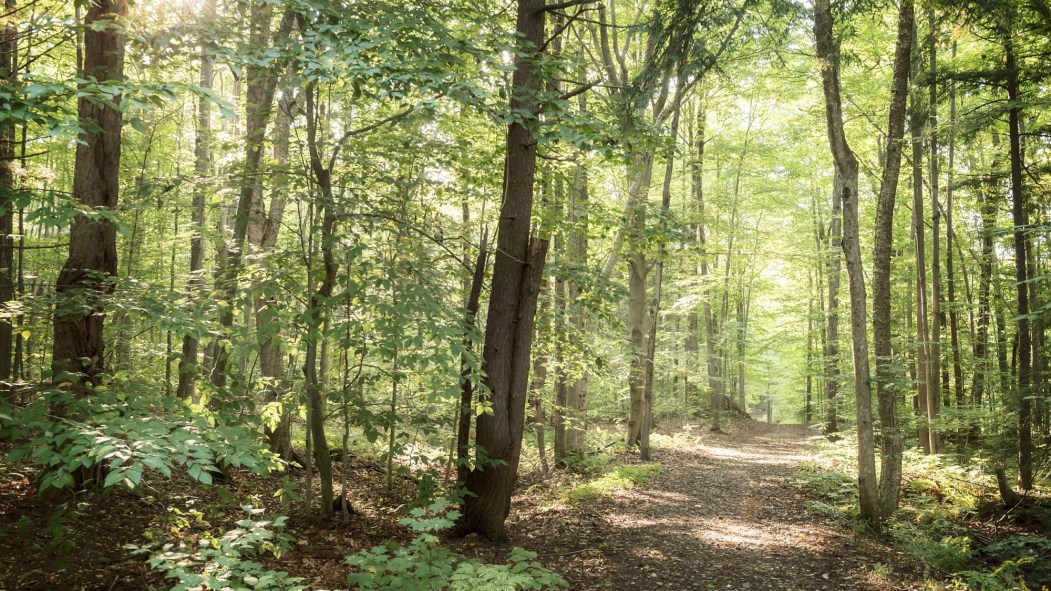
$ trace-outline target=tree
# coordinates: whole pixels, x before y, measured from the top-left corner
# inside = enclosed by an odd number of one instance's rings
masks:
[[[847,267],[851,298],[851,318],[858,439],[859,485],[860,504],[862,517],[874,521],[879,519],[874,451],[868,351],[866,296],[859,241],[858,212],[858,165],[856,157],[847,142],[844,130],[839,74],[839,43],[833,32],[832,13],[829,0],[818,0],[815,4],[815,33],[818,57],[823,63],[821,72],[830,147],[836,167],[837,191],[841,191],[844,209],[844,236],[843,245]]]
[[[468,473],[465,484],[469,494],[464,501],[463,513],[456,527],[458,534],[478,533],[492,540],[507,540],[505,523],[516,479],[521,450],[535,311],[548,244],[531,236],[531,226],[537,143],[531,128],[535,127],[539,92],[543,87],[537,68],[538,53],[544,45],[545,0],[518,0],[515,34],[519,37],[510,100],[511,111],[521,114],[508,127],[506,139],[505,179],[483,353],[483,369],[492,412],[479,415],[476,422],[476,444],[484,454],[478,465]]]
[[[914,22],[914,8],[912,0],[902,0],[899,4],[899,16],[888,126],[887,147],[877,204],[872,282],[873,316],[873,343],[875,354],[877,391],[881,433],[881,473],[879,487],[879,504],[882,517],[889,517],[897,508],[900,489],[903,440],[898,420],[899,392],[893,357],[891,327],[891,262],[894,222],[894,210],[901,165],[908,86]]]
[[[82,130],[76,150],[73,189],[74,198],[89,212],[76,215],[72,223],[68,256],[56,283],[57,303],[53,320],[54,344],[52,359],[52,377],[58,383],[72,383],[75,391],[83,394],[98,381],[105,369],[103,326],[103,298],[113,291],[112,280],[117,271],[116,229],[111,216],[118,202],[122,121],[119,95],[99,96],[87,90],[78,100],[78,116]],[[124,21],[128,8],[124,0],[100,0],[91,4],[85,17],[83,75],[92,84],[122,83],[125,46]]]

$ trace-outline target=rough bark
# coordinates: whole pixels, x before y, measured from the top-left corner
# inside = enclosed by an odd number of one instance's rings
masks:
[[[509,126],[506,139],[505,180],[483,354],[483,363],[492,411],[478,417],[476,423],[476,443],[489,461],[483,462],[467,475],[466,486],[471,495],[466,498],[456,532],[461,535],[477,533],[492,540],[507,540],[505,523],[516,479],[521,450],[534,320],[540,283],[547,250],[547,241],[530,239],[537,143],[525,121],[514,121]],[[516,54],[510,105],[517,112],[536,113],[540,81],[535,71],[537,52],[544,42],[544,0],[518,0],[516,30],[520,45]],[[501,465],[493,465],[491,460],[499,460]]]
[[[1010,155],[1010,187],[1011,191],[1015,261],[1015,277],[1017,302],[1018,376],[1018,463],[1019,469],[1018,484],[1024,491],[1033,487],[1031,402],[1033,342],[1029,316],[1031,312],[1030,306],[1028,257],[1029,239],[1027,235],[1029,229],[1028,204],[1023,185],[1023,158],[1020,128],[1021,112],[1020,101],[1020,86],[1014,48],[1013,29],[1009,24],[1005,37],[1005,46],[1008,100],[1012,106],[1008,112]]]
[[[114,224],[109,220],[77,215],[72,222],[68,257],[59,274],[56,286],[56,307],[54,317],[53,379],[61,383],[69,382],[75,374],[80,376],[73,388],[83,394],[86,385],[96,383],[104,370],[103,309],[102,299],[112,292],[112,277],[118,272]],[[78,101],[78,117],[85,131],[79,135],[76,151],[73,186],[74,198],[83,206],[92,210],[113,209],[118,202],[122,117],[121,110],[81,97]],[[102,81],[122,82],[125,39],[123,20],[127,9],[125,0],[101,0],[90,4],[85,17],[83,70],[85,76]],[[119,105],[121,98],[117,95],[112,102]]]
[[[847,270],[851,304],[851,324],[858,440],[859,497],[861,516],[869,520],[879,520],[871,403],[871,392],[868,350],[866,296],[860,248],[858,221],[858,163],[847,142],[844,130],[839,75],[839,44],[833,32],[833,21],[829,0],[816,0],[815,5],[815,33],[818,57],[823,61],[822,82],[829,142],[834,162],[842,184],[844,229],[843,246]]]
[[[11,391],[10,383],[13,379],[12,352],[13,320],[8,309],[7,302],[15,301],[14,213],[17,208],[14,198],[15,192],[14,171],[16,138],[14,122],[0,125],[0,311],[4,312],[0,323],[0,393],[7,393]],[[9,19],[0,32],[0,86],[13,87],[17,80],[17,58],[18,41],[14,14],[17,7],[15,0],[5,0],[4,9]]]
[[[899,5],[898,27],[888,123],[887,149],[877,204],[872,282],[873,306],[873,344],[875,355],[877,392],[881,432],[881,471],[879,491],[880,512],[885,519],[897,509],[902,475],[902,440],[897,411],[899,394],[892,355],[891,312],[891,261],[893,240],[894,210],[901,165],[914,19],[913,0],[902,0]]]

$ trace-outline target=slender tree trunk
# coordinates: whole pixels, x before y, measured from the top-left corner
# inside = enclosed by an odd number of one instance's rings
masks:
[[[334,288],[337,270],[334,255],[336,215],[331,182],[331,171],[326,168],[321,157],[317,136],[318,114],[315,103],[316,88],[312,82],[306,89],[307,129],[311,170],[322,200],[320,205],[321,227],[320,244],[324,273],[321,285],[311,294],[307,309],[308,325],[307,344],[304,363],[304,372],[307,402],[310,416],[308,427],[313,447],[313,458],[317,466],[322,491],[321,510],[322,514],[330,514],[333,510],[334,497],[331,458],[324,428],[324,412],[320,378],[318,372],[318,356],[319,342],[325,338],[323,328],[328,315],[328,303]]]
[[[872,286],[873,298],[873,343],[875,354],[877,392],[881,430],[881,473],[879,491],[880,512],[882,517],[887,518],[897,509],[902,475],[902,436],[898,420],[898,402],[899,394],[893,360],[891,324],[891,257],[892,253],[895,199],[899,181],[902,155],[914,17],[913,0],[902,0],[899,4],[899,15],[885,162],[877,205]]]
[[[266,130],[271,114],[278,75],[275,67],[250,64],[246,69],[245,155],[240,177],[240,191],[233,222],[233,232],[219,271],[221,295],[224,302],[220,309],[219,321],[223,331],[229,331],[233,325],[239,286],[239,275],[243,265],[245,244],[253,203],[260,199],[262,159]],[[285,13],[278,31],[271,38],[270,25],[273,15],[273,5],[268,2],[257,0],[251,4],[250,25],[250,46],[256,50],[271,46],[284,39],[290,34],[294,18],[291,12]],[[223,341],[217,347],[210,381],[220,393],[226,388],[229,351]]]
[[[649,438],[652,421],[653,398],[656,345],[662,288],[664,264],[666,254],[666,245],[663,240],[659,243],[657,257],[654,263],[654,288],[648,316],[649,322],[646,349],[645,389],[644,400],[645,409],[640,440],[640,459],[650,460]],[[662,190],[661,219],[666,220],[670,209],[672,176],[674,169],[674,145],[668,151]],[[677,138],[680,113],[678,107],[673,114],[670,132],[673,142]]]
[[[260,377],[265,381],[264,400],[274,406],[275,416],[263,426],[271,451],[285,460],[291,460],[294,454],[291,437],[291,423],[292,409],[285,407],[292,405],[283,400],[286,389],[282,353],[280,348],[282,324],[279,301],[274,289],[261,290],[255,285],[253,308],[256,327]],[[288,144],[291,134],[291,123],[300,102],[290,87],[279,103],[275,119],[273,154],[278,171],[277,180],[271,192],[270,205],[267,212],[262,211],[261,198],[254,203],[248,231],[248,239],[264,270],[270,270],[273,266],[268,257],[276,245],[283,219],[287,193],[286,183],[289,154]]]
[[[500,465],[479,465],[467,475],[466,484],[470,495],[465,498],[462,515],[456,529],[460,535],[476,532],[492,540],[507,540],[505,523],[516,479],[521,450],[534,320],[540,283],[547,250],[547,241],[530,238],[537,142],[524,122],[515,121],[509,125],[506,144],[505,179],[483,356],[492,412],[480,415],[476,423],[476,442],[490,460],[501,461]],[[511,107],[519,112],[537,113],[537,95],[542,83],[535,71],[536,53],[544,44],[544,0],[518,0],[516,30],[519,43],[512,82]]]
[[[77,215],[72,222],[68,257],[59,274],[56,286],[56,307],[54,317],[54,345],[52,363],[52,379],[58,383],[74,382],[74,391],[86,394],[88,385],[96,383],[104,370],[103,299],[113,290],[109,278],[117,274],[117,256],[114,224],[109,220]],[[78,101],[78,117],[84,130],[78,137],[72,194],[86,208],[114,210],[118,202],[122,115],[119,108],[108,106],[102,102],[80,97]],[[100,0],[90,4],[85,18],[83,75],[102,81],[122,82],[125,43],[124,24],[127,8],[125,0]],[[113,103],[119,105],[121,99],[113,96]]]
[[[834,175],[834,187],[832,196],[831,217],[825,253],[827,258],[827,282],[828,294],[827,299],[825,356],[825,434],[830,435],[839,431],[837,402],[839,385],[841,380],[839,365],[839,293],[841,273],[842,239],[842,189],[843,181],[838,168]]]
[[[860,509],[863,518],[874,521],[880,518],[878,503],[873,434],[868,350],[866,296],[858,226],[858,166],[856,158],[848,145],[844,131],[839,74],[839,43],[834,34],[830,0],[816,0],[815,5],[815,32],[818,58],[824,61],[822,78],[830,147],[841,184],[844,210],[844,231],[843,244],[851,301],[851,329],[852,335],[858,441],[858,477]]]
[[[933,77],[929,87],[928,120],[929,162],[928,167],[931,198],[932,246],[932,297],[930,353],[928,368],[928,417],[932,424],[929,431],[931,454],[941,453],[941,439],[939,431],[933,425],[940,415],[942,387],[941,374],[942,362],[941,358],[942,294],[941,260],[940,247],[941,241],[940,230],[941,210],[939,202],[939,154],[936,81]],[[928,8],[928,24],[930,29],[928,39],[929,66],[932,76],[936,76],[936,25],[933,10]]]
[[[472,377],[475,372],[470,363],[468,353],[472,347],[477,315],[480,304],[480,297],[484,282],[488,256],[488,235],[483,233],[472,277],[468,286],[468,292],[466,297],[463,342],[464,352],[461,358],[461,394],[457,424],[456,447],[457,469],[457,480],[462,483],[466,483],[470,470],[469,462],[470,448],[470,426],[473,415],[473,381]],[[467,221],[466,207],[463,221]]]
[[[628,380],[630,394],[627,441],[630,448],[641,444],[647,409],[646,405],[647,325],[647,286],[648,264],[646,258],[644,232],[648,194],[652,173],[654,154],[652,150],[643,150],[636,158],[631,167],[629,189],[636,192],[627,198],[635,204],[629,215],[629,230],[628,241],[630,252],[628,256],[629,275],[628,280],[629,291],[628,312],[629,345],[631,349]]]
[[[564,452],[566,457],[581,456],[586,452],[584,446],[588,405],[588,367],[579,367],[572,372],[572,378],[568,387],[565,414],[565,433]],[[568,241],[569,260],[573,264],[582,268],[587,265],[587,251],[589,192],[587,170],[582,163],[574,172],[570,193],[569,216],[570,231]],[[580,301],[581,289],[576,279],[570,277],[566,283],[566,287],[570,335],[581,349],[586,342],[586,315],[583,303]]]
[[[1031,312],[1029,291],[1028,254],[1029,243],[1027,234],[1029,230],[1028,205],[1023,186],[1023,176],[1024,156],[1022,152],[1020,127],[1021,109],[1018,105],[1020,98],[1020,87],[1016,62],[1012,22],[1005,36],[1005,43],[1008,99],[1012,106],[1008,112],[1009,138],[1010,143],[1012,212],[1014,229],[1015,273],[1017,300],[1018,376],[1018,445],[1019,485],[1024,491],[1033,487],[1031,403],[1033,343],[1029,317]]]
[[[917,410],[919,417],[917,434],[920,445],[926,453],[931,453],[931,437],[928,422],[931,364],[927,287],[922,168],[923,153],[922,148],[922,107],[919,90],[914,90],[910,97],[910,131],[912,140],[913,224],[911,229],[915,248],[916,276],[917,381]],[[912,80],[919,69],[919,51],[913,53]],[[915,33],[913,43],[916,44]]]
[[[950,84],[950,120],[949,125],[946,200],[945,214],[946,230],[946,245],[947,305],[949,312],[950,346],[951,346],[955,403],[958,409],[962,410],[966,403],[959,333],[959,318],[957,300],[953,249],[955,236],[953,226],[955,157],[956,153],[955,130],[957,121],[956,84],[954,80]],[[957,437],[958,444],[957,451],[962,453],[965,437],[961,432]],[[954,41],[952,55],[956,55],[956,45]]]
[[[721,397],[719,368],[716,351],[714,322],[711,303],[713,293],[711,288],[707,249],[705,207],[703,184],[703,171],[705,140],[705,127],[706,111],[701,107],[696,118],[696,154],[691,173],[691,180],[698,213],[697,232],[700,260],[700,274],[703,287],[702,308],[705,335],[706,363],[710,403],[714,430],[720,429],[720,407]]]
[[[0,222],[0,309],[3,313],[3,318],[0,322],[0,394],[9,394],[12,390],[11,383],[14,377],[12,358],[13,319],[7,303],[15,300],[14,214],[17,208],[14,197],[15,193],[14,170],[16,141],[15,136],[15,126],[13,122],[0,125]],[[11,88],[15,87],[18,75],[17,53],[18,43],[15,12],[17,8],[16,0],[5,0],[4,7],[7,19],[0,34],[0,86]]]

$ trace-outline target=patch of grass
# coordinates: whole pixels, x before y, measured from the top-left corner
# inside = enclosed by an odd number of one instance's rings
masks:
[[[661,473],[661,465],[654,463],[646,464],[617,466],[600,477],[578,485],[565,492],[561,497],[561,501],[572,504],[585,504],[600,497],[612,495],[620,491],[628,490],[637,485],[645,484],[653,479]]]

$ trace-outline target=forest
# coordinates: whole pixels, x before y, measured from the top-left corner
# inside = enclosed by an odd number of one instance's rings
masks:
[[[821,589],[1035,591],[1051,587],[1051,90],[1051,1],[1040,0],[5,0],[0,15],[0,590],[125,589],[220,590]]]

